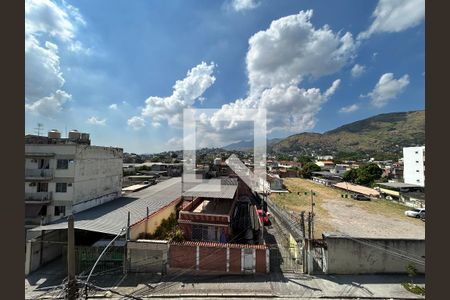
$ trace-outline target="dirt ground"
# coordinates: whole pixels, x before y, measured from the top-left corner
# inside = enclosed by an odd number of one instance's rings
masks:
[[[311,212],[311,189],[314,193],[314,200],[315,204],[314,208],[315,216],[314,234],[316,238],[321,236],[323,232],[339,232],[355,236],[368,237],[401,238],[425,238],[425,223],[420,220],[404,216],[404,211],[410,209],[401,204],[386,200],[381,199],[377,199],[369,201],[358,201],[351,198],[343,198],[344,191],[321,185],[305,179],[297,178],[285,178],[284,183],[291,193],[277,194],[272,194],[270,199],[289,210],[298,212],[302,211]]]

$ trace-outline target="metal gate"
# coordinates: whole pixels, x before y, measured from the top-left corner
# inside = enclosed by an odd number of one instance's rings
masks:
[[[89,272],[100,255],[104,248],[98,247],[80,246],[76,246],[75,249],[76,273]],[[125,247],[110,247],[106,252],[101,259],[97,265],[95,269],[95,273],[100,272],[114,271],[121,270],[123,267],[124,255]],[[63,257],[67,264],[67,247],[64,247]]]
[[[286,243],[287,244],[274,244],[268,245],[270,253],[270,272],[288,272],[299,273],[303,272],[302,258],[297,248],[290,247],[290,245]]]

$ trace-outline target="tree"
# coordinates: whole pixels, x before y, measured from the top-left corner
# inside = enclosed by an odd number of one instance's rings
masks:
[[[357,173],[357,169],[351,169],[347,171],[343,174],[343,181],[348,182],[354,183],[358,176]]]
[[[311,178],[312,174],[312,172],[320,171],[321,169],[319,166],[314,163],[310,162],[308,162],[304,164],[302,170],[302,177],[305,178]]]
[[[313,162],[312,161],[312,159],[308,156],[303,155],[299,157],[298,156],[298,161],[303,165],[307,163]]]
[[[357,178],[355,179],[355,183],[363,185],[370,185],[376,180],[381,178],[383,172],[382,169],[378,167],[379,166],[373,163],[364,166],[357,169]]]

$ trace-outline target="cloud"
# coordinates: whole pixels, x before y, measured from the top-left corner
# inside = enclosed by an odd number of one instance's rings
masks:
[[[71,100],[71,95],[61,90],[57,90],[53,95],[53,92],[50,96],[44,97],[30,104],[25,104],[26,111],[32,112],[32,113],[51,118],[63,110],[63,107],[66,102]]]
[[[338,111],[341,113],[349,113],[357,111],[359,109],[359,105],[355,104],[354,104],[347,106],[343,107]]]
[[[166,145],[170,147],[171,150],[175,150],[182,149],[183,147],[183,140],[182,138],[178,138],[174,137],[174,138],[169,139]]]
[[[99,125],[103,126],[106,125],[106,119],[98,119],[97,117],[94,116],[90,117],[87,121],[87,123],[94,125]]]
[[[60,58],[58,52],[57,40],[71,50],[80,52],[83,48],[80,42],[75,39],[77,25],[85,25],[85,22],[78,10],[74,7],[63,2],[63,6],[59,6],[53,2],[48,0],[27,0],[25,3],[25,93],[26,109],[44,116],[51,117],[62,110],[62,106],[67,100],[71,98],[70,94],[63,90],[65,80],[60,68]],[[41,109],[48,106],[49,102],[56,106],[47,110]]]
[[[298,85],[306,76],[317,78],[337,72],[354,57],[356,47],[351,32],[346,32],[345,34],[335,33],[326,25],[321,28],[315,29],[310,20],[313,14],[313,10],[308,10],[273,21],[267,30],[259,31],[249,39],[249,49],[246,60],[249,77],[250,93],[256,93],[279,84],[288,85]]]
[[[389,101],[396,98],[400,93],[404,91],[406,87],[409,83],[409,76],[406,74],[399,79],[395,79],[393,73],[384,73],[380,78],[378,82],[372,91],[366,95],[362,95],[362,97],[370,97],[372,105],[379,107],[385,106]]]
[[[364,39],[369,38],[372,34],[386,32],[400,32],[412,27],[419,25],[425,19],[425,0],[379,0],[379,1],[372,15],[373,21],[369,28],[366,31],[362,32],[358,35],[358,39]]]
[[[118,105],[116,104],[111,104],[111,106],[110,104],[108,108],[112,110],[117,110],[118,109]]]
[[[231,3],[231,7],[236,11],[241,11],[250,10],[255,8],[259,6],[260,2],[259,2],[255,0],[232,0]]]
[[[135,130],[138,130],[146,126],[146,123],[144,119],[140,117],[136,116],[131,117],[133,118],[128,119],[127,123],[128,125],[129,126]]]
[[[362,65],[356,64],[355,64],[353,68],[351,70],[351,75],[353,78],[357,78],[361,76],[365,71],[366,67]]]
[[[216,79],[213,75],[214,69],[216,65],[212,62],[208,65],[205,61],[201,63],[189,70],[184,79],[176,81],[173,87],[173,91],[171,95],[167,97],[152,96],[146,99],[145,106],[141,111],[140,119],[151,118],[153,127],[159,127],[163,122],[167,122],[170,126],[181,126],[181,118],[184,108],[188,108],[192,106],[215,81]]]
[[[309,77],[317,78],[335,73],[352,60],[356,48],[352,36],[349,32],[343,34],[335,33],[327,26],[317,29],[311,24],[312,10],[308,10],[273,21],[268,29],[255,33],[249,40],[249,48],[246,59],[249,87],[248,96],[223,105],[220,109],[211,119],[210,126],[205,128],[202,133],[202,139],[213,141],[248,139],[248,135],[253,129],[247,122],[240,122],[240,120],[248,119],[242,109],[266,108],[267,112],[267,132],[271,133],[276,131],[291,132],[299,132],[314,128],[317,121],[316,116],[323,106],[336,91],[340,83],[339,79],[335,80],[327,90],[322,91],[318,88],[312,88],[306,89],[299,86],[304,78]],[[231,119],[229,122],[217,122],[223,118]]]

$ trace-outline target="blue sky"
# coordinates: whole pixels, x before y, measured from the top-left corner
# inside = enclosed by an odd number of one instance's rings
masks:
[[[38,122],[43,123],[45,131],[55,128],[63,132],[74,128],[91,134],[92,144],[123,147],[125,152],[148,153],[180,148],[182,137],[181,117],[183,108],[217,108],[220,114],[237,118],[235,109],[261,107],[268,109],[268,137],[282,137],[305,131],[323,132],[344,124],[381,113],[425,109],[424,82],[425,77],[424,0],[370,1],[290,1],[286,0],[156,1],[70,1],[26,0],[25,61],[25,119],[26,133],[33,133]],[[205,146],[219,146],[248,137],[249,133],[245,126],[224,132],[213,124],[204,127]]]

